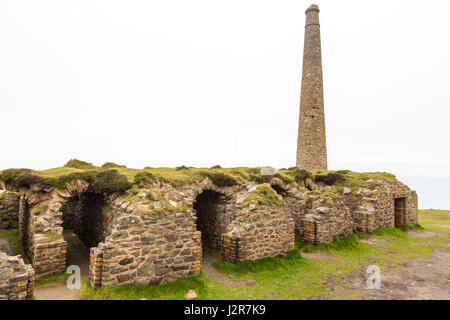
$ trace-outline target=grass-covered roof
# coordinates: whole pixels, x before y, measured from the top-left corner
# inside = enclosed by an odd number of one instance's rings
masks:
[[[262,183],[266,181],[266,177],[261,175],[261,168],[249,168],[245,167],[227,168],[216,166],[209,168],[196,168],[183,166],[175,168],[161,167],[157,168],[147,167],[143,169],[135,169],[109,162],[101,166],[95,166],[88,162],[72,159],[62,167],[44,170],[20,169],[7,169],[0,172],[0,179],[7,184],[19,187],[23,186],[40,185],[44,187],[54,187],[58,189],[64,189],[70,183],[77,180],[83,180],[89,183],[96,191],[108,193],[125,191],[133,186],[159,181],[170,183],[176,186],[199,182],[207,177],[219,187],[233,186],[248,181]],[[295,167],[287,169],[280,169],[273,175],[287,183],[296,183],[303,187],[305,179],[309,178],[315,182],[330,186],[334,185],[341,188],[346,186],[352,189],[356,189],[369,182],[375,184],[380,180],[391,182],[397,181],[394,175],[387,173],[357,173],[346,170],[334,171],[307,171]]]

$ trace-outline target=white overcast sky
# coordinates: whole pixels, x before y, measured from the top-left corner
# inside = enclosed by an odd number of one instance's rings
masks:
[[[259,166],[290,167],[295,165],[305,14],[311,1],[213,0],[115,1],[111,0],[41,1],[0,0],[0,168],[25,167],[40,169],[60,166],[72,157],[98,164],[110,161],[138,168],[149,166]],[[450,144],[449,140],[450,96],[450,1],[367,1],[315,0],[320,8],[328,157],[330,169],[349,169],[363,171],[391,171],[424,195],[421,207],[450,207],[450,199],[445,192],[438,198],[447,200],[438,203],[430,197],[445,186],[450,189]]]

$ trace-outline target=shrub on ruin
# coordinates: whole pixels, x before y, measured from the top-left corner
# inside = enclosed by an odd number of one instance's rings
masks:
[[[130,188],[131,184],[125,176],[120,174],[117,170],[103,170],[99,171],[95,170],[89,170],[91,171],[78,172],[74,172],[67,175],[62,176],[57,179],[54,186],[59,189],[63,189],[70,183],[76,180],[81,180],[87,182],[92,188],[96,192],[103,193],[122,192]]]
[[[6,184],[10,184],[19,187],[29,187],[32,185],[37,185],[43,187],[50,186],[54,184],[54,179],[50,178],[45,178],[38,175],[32,170],[28,169],[7,169],[1,172],[0,179],[1,180],[5,181]]]
[[[104,163],[101,167],[102,168],[128,168],[124,165],[119,165],[113,162],[108,162]]]
[[[319,174],[314,176],[315,182],[320,182],[324,183],[329,186],[334,185],[337,183],[341,183],[345,181],[345,177],[343,174],[335,172],[331,172],[333,173],[323,174]]]
[[[250,203],[262,205],[269,205],[278,204],[282,203],[278,195],[275,190],[271,188],[272,187],[268,184],[261,184],[256,187],[256,190],[252,191],[249,195],[244,201],[244,206],[246,206],[250,205]]]
[[[102,170],[97,173],[94,177],[92,185],[95,191],[104,193],[121,192],[131,188],[131,184],[128,180],[127,177],[121,174],[116,170]]]
[[[151,173],[147,171],[139,171],[135,176],[133,182],[134,184],[141,185],[148,183],[152,183],[156,181],[157,181],[156,177]]]
[[[212,170],[214,171],[202,171],[201,174],[202,175],[210,179],[216,186],[221,187],[231,186],[239,184],[239,181],[234,177],[230,175],[220,171],[216,171]]]
[[[306,170],[298,168],[299,167],[293,167],[288,169],[289,174],[297,184],[302,185],[304,185],[305,180],[308,178],[313,178],[313,177],[312,173]]]
[[[63,166],[65,167],[79,169],[92,169],[96,167],[91,163],[86,162],[76,159],[71,159]]]
[[[183,165],[182,166],[176,167],[177,172],[178,171],[185,170],[189,170],[189,168]]]

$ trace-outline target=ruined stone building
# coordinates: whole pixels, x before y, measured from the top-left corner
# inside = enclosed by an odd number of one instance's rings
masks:
[[[31,264],[24,263],[23,258],[0,253],[0,299],[30,299],[33,294],[34,278],[64,273],[70,261],[71,238],[66,238],[66,234],[77,238],[86,246],[89,257],[88,281],[93,288],[130,284],[143,285],[164,283],[199,273],[205,247],[220,251],[223,260],[234,263],[271,257],[283,257],[294,249],[295,241],[314,244],[327,243],[358,233],[372,232],[377,229],[417,223],[417,194],[388,173],[356,173],[345,170],[331,172],[324,170],[327,166],[325,138],[318,12],[317,6],[311,6],[306,12],[307,17],[300,120],[298,166],[273,172],[259,168],[193,168],[189,167],[132,169],[110,163],[99,167],[77,160],[70,160],[64,167],[40,171],[25,169],[8,169],[0,172],[0,229],[18,229],[26,257]],[[308,171],[300,168],[323,170]]]
[[[4,170],[0,176],[0,187],[4,190],[0,199],[0,229],[17,227],[20,231],[25,253],[32,266],[23,264],[20,257],[13,258],[0,255],[1,297],[13,297],[6,290],[16,291],[19,286],[22,290],[20,297],[29,297],[33,278],[65,272],[69,260],[68,240],[63,237],[65,230],[75,233],[90,251],[89,278],[92,287],[113,286],[125,284],[158,284],[200,273],[204,247],[220,250],[223,260],[236,263],[268,257],[281,257],[293,250],[295,238],[306,243],[319,244],[341,239],[355,233],[370,232],[380,228],[417,223],[417,194],[391,175],[382,173],[361,174],[348,171],[314,174],[295,168],[280,170],[272,176],[261,176],[259,168],[213,169],[146,169],[140,170],[124,168],[108,169],[97,167],[87,170],[64,167],[41,172],[22,169]]]

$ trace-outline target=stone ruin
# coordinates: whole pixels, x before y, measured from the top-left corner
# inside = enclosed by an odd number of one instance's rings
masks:
[[[32,299],[33,295],[34,281],[35,274],[31,264],[25,264],[21,255],[11,256],[7,253],[8,249],[0,245],[0,300],[17,300]],[[18,193],[0,190],[0,229],[4,229],[19,228],[18,224],[19,200],[20,198]]]
[[[72,229],[90,250],[89,281],[93,288],[131,284],[143,285],[164,283],[200,273],[204,247],[220,250],[223,260],[236,263],[268,257],[281,257],[293,250],[295,236],[300,241],[313,244],[327,243],[358,233],[372,232],[377,229],[417,223],[417,194],[396,179],[366,179],[358,189],[328,185],[307,177],[303,185],[276,175],[259,177],[260,181],[242,180],[235,185],[219,186],[208,177],[179,186],[159,178],[120,192],[97,192],[88,181],[77,179],[67,184],[65,188],[29,186],[19,188],[0,180],[0,187],[7,190],[0,199],[0,229],[19,227],[25,253],[32,265],[24,265],[21,258],[0,255],[0,298],[30,298],[35,273],[37,277],[48,276],[64,272],[66,267],[67,244],[63,237],[63,229]]]
[[[94,288],[132,284],[143,285],[164,283],[200,273],[204,247],[220,250],[223,260],[234,263],[271,257],[281,257],[293,250],[295,240],[313,244],[327,243],[358,233],[369,233],[380,228],[417,224],[417,193],[388,174],[328,173],[316,176],[304,170],[327,170],[319,15],[319,8],[313,4],[306,12],[305,43],[297,154],[297,168],[276,171],[245,168],[249,172],[235,180],[227,178],[227,173],[246,171],[242,168],[228,169],[208,169],[195,179],[187,174],[183,183],[175,182],[163,174],[154,177],[149,170],[141,170],[134,178],[140,174],[151,176],[129,186],[125,176],[120,190],[99,187],[110,183],[109,179],[115,175],[100,168],[91,168],[95,174],[105,175],[101,184],[93,178],[92,172],[75,171],[58,177],[58,181],[42,183],[43,175],[22,169],[11,169],[0,181],[0,229],[18,228],[26,256],[32,264],[27,266],[20,256],[11,257],[0,251],[0,299],[28,299],[32,297],[34,278],[64,273],[69,262],[68,242],[64,236],[66,230],[75,233],[90,251],[89,262],[89,283]],[[339,185],[329,181],[332,177],[343,178]],[[187,172],[196,168],[179,167],[180,171]]]

